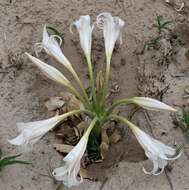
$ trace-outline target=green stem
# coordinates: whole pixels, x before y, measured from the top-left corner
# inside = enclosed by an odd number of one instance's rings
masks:
[[[82,93],[87,104],[90,105],[90,103],[88,97],[88,96],[82,83],[77,74],[73,68],[74,67],[69,67],[69,70],[72,74],[74,78],[78,84],[80,88],[82,91]]]
[[[132,100],[130,99],[120,99],[122,100],[118,100],[116,101],[109,107],[107,111],[107,115],[111,114],[115,107],[121,104],[128,104],[132,103]]]
[[[92,94],[95,104],[96,104],[97,99],[96,99],[95,84],[94,76],[93,71],[91,60],[91,56],[90,55],[86,55],[86,56],[88,67],[90,79],[90,85],[92,88]]]
[[[96,138],[96,139],[100,140],[101,138],[101,127],[99,125],[95,125],[92,131],[92,132]]]
[[[97,118],[95,117],[90,124],[88,128],[84,134],[84,135],[89,136],[89,135],[91,131],[95,125],[97,121]]]
[[[68,117],[82,112],[87,114],[91,116],[92,117],[94,117],[94,114],[91,112],[85,109],[81,109],[77,110],[74,110],[58,116],[61,117],[64,119]]]
[[[107,55],[106,62],[107,62],[106,65],[106,69],[105,80],[103,94],[102,98],[103,98],[102,102],[104,102],[105,101],[108,90],[108,86],[110,75],[110,68],[111,56],[109,55]]]
[[[94,118],[95,116],[96,115],[92,112],[86,109],[83,109],[82,111],[87,114],[90,118]]]
[[[125,117],[119,116],[115,114],[110,115],[109,117],[114,119],[117,120],[118,120],[126,124],[133,130],[133,128],[136,128],[136,126],[127,119]]]
[[[72,115],[74,115],[78,113],[83,112],[83,110],[75,110],[68,112],[64,114],[58,116],[61,117],[66,118]]]

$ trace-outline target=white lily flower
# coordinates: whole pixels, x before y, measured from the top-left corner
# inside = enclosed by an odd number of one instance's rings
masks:
[[[127,121],[127,123],[130,127],[137,139],[140,144],[143,148],[147,157],[153,162],[153,167],[152,171],[148,172],[144,167],[143,169],[144,173],[149,174],[157,175],[161,174],[164,170],[165,166],[167,165],[169,160],[174,160],[180,157],[182,153],[182,151],[179,152],[175,149],[166,145],[159,141],[153,138],[141,130],[133,124],[131,122]]]
[[[59,71],[55,68],[49,65],[34,57],[27,53],[25,53],[34,64],[49,78],[54,81],[64,85],[67,86],[70,84],[70,81]]]
[[[80,41],[81,46],[86,56],[86,57],[90,56],[91,52],[92,36],[92,32],[94,27],[92,25],[91,27],[90,20],[90,16],[88,15],[83,15],[85,16],[80,16],[80,19],[76,21],[71,25],[70,29],[71,33],[73,33],[72,30],[72,26],[75,25],[79,33]]]
[[[168,105],[166,105],[166,104],[154,99],[146,97],[135,97],[131,99],[131,103],[132,102],[144,108],[144,109],[153,110],[162,110],[173,111],[177,111],[177,110]]]
[[[43,136],[49,131],[54,128],[57,124],[69,116],[74,114],[75,113],[79,112],[74,111],[61,115],[57,116],[44,120],[37,121],[33,122],[23,123],[17,123],[17,125],[18,131],[22,134],[20,134],[15,138],[11,140],[8,140],[9,143],[13,145],[22,146],[26,151],[29,147],[29,149]]]
[[[40,50],[36,49],[36,53],[38,53],[43,48],[45,49],[46,53],[54,57],[67,68],[71,68],[71,64],[68,60],[64,55],[60,47],[61,43],[62,43],[62,39],[58,36],[57,35],[53,35],[49,36],[46,28],[46,26],[45,24],[43,31],[43,38],[41,43],[37,43],[36,46],[37,44],[36,48],[40,48],[38,49]],[[56,39],[57,37],[60,41],[60,43],[59,44]]]
[[[56,180],[64,182],[62,183],[68,187],[76,186],[80,184],[83,180],[82,175],[79,179],[78,176],[78,175],[80,168],[80,163],[87,146],[89,135],[96,122],[96,119],[94,119],[91,123],[87,130],[78,143],[69,153],[63,160],[65,163],[63,167],[56,168],[53,172],[53,176],[54,176]]]
[[[121,31],[125,23],[121,18],[117,17],[111,17],[113,16],[109,13],[105,12],[100,14],[97,17],[97,26],[102,29],[103,29],[103,33],[105,42],[105,45],[106,55],[108,59],[111,59],[111,56],[116,42],[119,37],[120,43],[122,43],[122,35]]]

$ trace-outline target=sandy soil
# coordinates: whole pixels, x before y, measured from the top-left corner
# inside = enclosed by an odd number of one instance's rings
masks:
[[[138,77],[143,71],[137,67],[146,65],[147,71],[145,71],[147,76],[155,75],[154,79],[154,85],[158,88],[162,88],[169,84],[169,88],[163,97],[163,101],[176,106],[188,105],[182,98],[184,91],[184,87],[188,84],[189,68],[189,63],[183,53],[189,46],[189,26],[188,11],[189,3],[186,2],[185,11],[178,13],[174,7],[166,4],[164,0],[101,0],[97,1],[91,0],[42,0],[8,0],[6,1],[0,0],[0,105],[0,147],[5,153],[13,154],[19,151],[7,143],[7,139],[11,138],[17,134],[15,123],[19,121],[29,121],[47,118],[49,116],[44,106],[45,100],[49,97],[58,95],[63,89],[59,86],[46,80],[35,67],[34,68],[22,54],[26,51],[34,53],[33,45],[41,39],[42,28],[45,23],[52,25],[60,30],[65,32],[65,43],[63,47],[63,51],[73,64],[75,69],[80,73],[84,82],[87,83],[87,68],[83,62],[83,58],[79,49],[78,36],[74,36],[69,33],[69,25],[82,14],[90,14],[94,20],[96,15],[102,12],[106,11],[110,12],[114,15],[118,15],[126,22],[123,34],[123,44],[114,54],[112,63],[111,78],[112,84],[116,81],[121,89],[119,93],[116,97],[126,97],[139,94],[148,95],[144,89],[138,91],[138,87],[149,85],[144,79],[138,81]],[[150,119],[153,124],[151,132],[142,113],[133,118],[133,121],[145,130],[154,134],[159,139],[171,145],[175,142],[185,145],[184,149],[184,153],[180,159],[174,163],[171,171],[166,170],[166,172],[159,176],[148,176],[143,173],[142,166],[150,166],[150,162],[144,159],[144,156],[137,144],[133,148],[123,140],[121,144],[123,152],[121,157],[115,159],[115,162],[111,162],[111,167],[107,167],[100,181],[94,182],[87,180],[80,186],[72,189],[103,190],[141,190],[145,189],[150,190],[189,190],[189,146],[182,132],[179,128],[175,129],[173,123],[173,117],[167,113],[158,113],[150,112]],[[56,167],[60,165],[62,157],[53,149],[52,144],[58,142],[53,133],[49,133],[34,147],[33,151],[22,156],[23,159],[29,160],[34,164],[31,166],[14,166],[5,168],[0,174],[0,190],[56,190],[58,185],[54,184],[52,180],[42,174],[48,174],[48,169]],[[177,53],[171,61],[168,67],[162,66],[157,66],[150,52],[144,55],[140,55],[136,52],[141,48],[145,41],[156,35],[156,31],[153,26],[157,15],[162,15],[167,20],[173,20],[175,29],[185,43],[182,47],[177,49]],[[104,60],[104,56],[102,36],[94,35],[93,56],[95,68],[97,69],[97,64],[103,64]],[[68,74],[65,70],[51,58],[47,58],[46,54],[40,56],[49,63],[54,64],[62,71],[66,74]],[[122,107],[120,109],[123,114],[128,112]],[[158,78],[159,75],[164,75],[163,81]],[[66,189],[64,186],[59,189]]]

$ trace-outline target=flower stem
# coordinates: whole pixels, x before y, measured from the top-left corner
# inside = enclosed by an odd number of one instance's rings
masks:
[[[70,67],[69,70],[72,74],[74,78],[78,84],[81,90],[82,90],[82,95],[83,93],[84,98],[88,105],[90,105],[89,101],[88,96],[82,83],[77,74],[73,68],[74,67]]]
[[[66,118],[72,115],[74,115],[80,112],[83,112],[83,110],[75,110],[68,112],[59,116],[60,117]]]
[[[90,79],[90,85],[92,88],[92,95],[95,103],[95,105],[97,100],[96,99],[95,84],[93,70],[91,60],[91,56],[90,55],[86,55],[86,56],[88,67]]]
[[[74,110],[58,116],[61,117],[66,118],[72,115],[74,115],[78,113],[81,113],[82,112],[87,114],[91,116],[91,117],[95,115],[92,115],[93,113],[85,109],[81,109],[77,110]]]
[[[116,115],[117,114],[113,114],[108,117],[110,118],[114,118],[112,119],[118,120],[128,125],[131,129],[132,131],[135,127],[136,128],[134,124],[129,121],[129,120],[124,117]]]
[[[95,117],[90,124],[84,135],[89,136],[89,135],[91,131],[95,125],[97,121],[97,118]]]
[[[115,107],[121,104],[128,104],[132,103],[132,100],[130,99],[120,99],[122,100],[118,100],[116,101],[109,107],[107,111],[107,115],[111,114]]]
[[[107,54],[106,59],[106,68],[105,79],[103,92],[102,99],[102,105],[104,101],[105,101],[108,90],[108,86],[110,75],[110,69],[111,55]]]

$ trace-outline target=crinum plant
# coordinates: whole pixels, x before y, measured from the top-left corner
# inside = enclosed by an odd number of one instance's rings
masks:
[[[176,111],[175,109],[157,100],[146,97],[135,97],[118,100],[109,105],[106,98],[107,97],[110,74],[110,68],[112,55],[116,41],[121,39],[122,30],[125,22],[119,17],[114,17],[109,13],[102,13],[97,16],[95,24],[91,25],[89,15],[82,16],[70,26],[75,26],[79,34],[81,47],[84,53],[88,67],[90,79],[90,84],[91,93],[87,94],[86,89],[72,65],[63,53],[60,47],[61,41],[60,37],[55,35],[49,35],[45,26],[43,30],[43,38],[41,43],[37,43],[37,54],[43,49],[47,52],[46,53],[58,60],[73,76],[79,88],[75,88],[72,84],[62,73],[52,66],[47,64],[35,57],[27,53],[26,54],[31,61],[48,77],[54,81],[67,88],[67,90],[79,99],[81,104],[80,110],[74,110],[64,114],[55,116],[49,119],[26,123],[18,123],[17,126],[20,133],[17,137],[8,141],[14,145],[23,146],[27,148],[32,146],[44,135],[58,124],[70,116],[80,113],[84,113],[89,118],[90,122],[79,142],[67,155],[63,160],[65,164],[61,167],[57,168],[53,171],[53,175],[58,181],[62,181],[64,185],[69,187],[79,185],[83,180],[82,176],[78,176],[80,169],[80,162],[86,150],[89,138],[91,138],[91,134],[100,140],[102,132],[102,127],[108,122],[115,120],[125,123],[132,131],[143,148],[147,157],[152,161],[154,166],[151,172],[149,172],[143,169],[146,174],[152,174],[157,175],[163,172],[169,160],[176,160],[182,153],[177,151],[177,150],[162,143],[148,135],[132,123],[125,117],[121,116],[115,114],[114,109],[121,104],[135,104],[149,110],[158,110]],[[95,81],[93,66],[91,62],[91,54],[92,34],[94,26],[102,29],[105,43],[106,67],[104,81],[102,75],[102,70],[97,75],[97,84]]]

